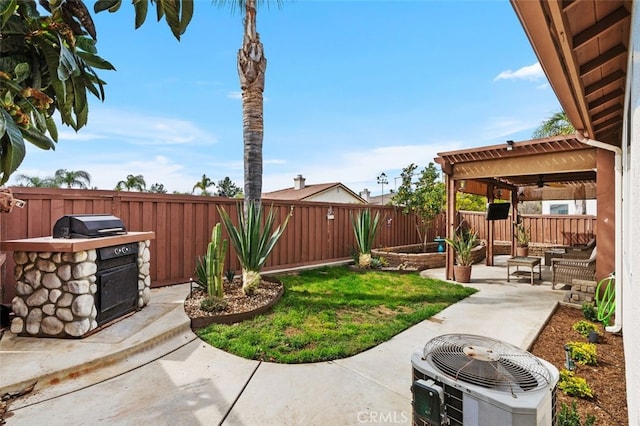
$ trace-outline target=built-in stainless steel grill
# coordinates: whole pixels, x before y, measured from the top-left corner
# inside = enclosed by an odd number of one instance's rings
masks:
[[[136,261],[138,250],[138,243],[132,243],[115,246],[106,247],[98,249],[96,262],[97,270],[96,276],[98,288],[96,300],[96,306],[98,311],[97,322],[99,326],[133,311],[138,308],[138,267]]]
[[[57,220],[54,225],[52,234],[54,238],[94,238],[127,234],[126,228],[123,223],[119,218],[112,215],[96,214],[84,214],[82,215],[66,215]]]

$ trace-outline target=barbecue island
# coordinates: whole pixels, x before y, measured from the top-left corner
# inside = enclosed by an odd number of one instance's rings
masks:
[[[60,218],[54,227],[54,236],[4,241],[0,243],[0,249],[13,252],[13,259],[15,263],[16,295],[12,301],[12,309],[15,316],[11,323],[11,332],[21,336],[75,338],[86,336],[121,318],[146,306],[150,298],[150,241],[155,238],[155,232],[127,232],[124,226],[113,226],[115,217],[102,215],[81,215],[72,218],[70,227],[58,226],[67,216]],[[57,228],[66,228],[67,238],[61,238]]]

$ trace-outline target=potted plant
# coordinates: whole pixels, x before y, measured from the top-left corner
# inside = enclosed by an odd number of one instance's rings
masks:
[[[516,257],[528,257],[528,250],[530,239],[530,233],[529,229],[525,228],[524,224],[521,220],[520,222],[516,223],[514,228],[516,241]]]
[[[451,239],[445,238],[446,243],[452,247],[456,253],[456,263],[454,266],[454,277],[457,282],[466,283],[470,282],[471,268],[473,263],[472,250],[478,243],[478,233],[473,229],[467,229],[458,227],[459,228]]]

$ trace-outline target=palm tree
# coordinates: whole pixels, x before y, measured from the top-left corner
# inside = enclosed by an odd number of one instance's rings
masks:
[[[194,193],[197,188],[201,191],[201,195],[206,196],[212,195],[206,190],[211,186],[215,186],[215,182],[213,181],[204,174],[203,174],[201,180],[194,185],[192,190],[192,194]]]
[[[120,192],[124,187],[128,191],[134,189],[141,192],[145,190],[146,186],[146,183],[142,175],[136,175],[129,174],[125,179],[118,182],[115,189]]]
[[[24,174],[20,174],[16,176],[16,181],[18,182],[18,186],[36,187],[45,188],[57,187],[56,182],[50,177],[41,178],[37,176],[31,176]]]
[[[546,120],[542,122],[538,128],[533,133],[532,137],[537,139],[562,135],[569,135],[575,133],[575,129],[569,120],[565,112],[561,111],[555,113]]]
[[[256,26],[256,10],[257,0],[239,0],[239,4],[245,8],[243,44],[237,55],[237,66],[242,94],[243,136],[244,148],[244,194],[245,214],[250,203],[260,204],[261,199],[263,164],[262,152],[264,128],[263,123],[263,93],[267,61],[264,55],[264,50]],[[222,0],[217,0],[221,3],[226,3]]]
[[[71,171],[64,169],[58,169],[55,173],[54,178],[55,182],[60,186],[64,185],[68,188],[76,187],[76,186],[82,189],[86,189],[89,187],[91,179],[90,175],[88,172],[81,170],[75,171]]]

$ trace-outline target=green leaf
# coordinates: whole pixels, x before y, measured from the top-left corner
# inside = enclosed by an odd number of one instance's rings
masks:
[[[76,131],[80,128],[76,126],[76,122],[72,114],[73,113],[74,99],[75,98],[73,84],[72,80],[69,79],[64,82],[65,90],[65,97],[63,103],[58,103],[59,110],[66,112],[67,117],[66,118],[67,122],[65,123],[69,125]],[[63,123],[64,121],[64,114],[63,116]]]
[[[11,17],[15,11],[17,7],[17,0],[10,0],[8,1],[4,1],[0,3],[0,16],[1,22],[2,28]]]
[[[90,53],[78,51],[77,56],[83,60],[88,66],[93,67],[100,69],[111,70],[115,70],[115,67],[109,62],[96,55]]]
[[[62,81],[67,80],[70,76],[78,74],[79,68],[74,55],[71,51],[64,46],[63,41],[60,35],[58,35],[60,45],[59,56],[59,64],[57,68],[57,72],[58,78]]]
[[[97,49],[95,46],[95,41],[91,38],[82,36],[78,36],[76,39],[76,47],[82,51],[92,54],[97,54]],[[75,52],[78,54],[79,52]]]
[[[193,4],[193,0],[182,0],[182,14],[180,20],[181,35],[182,33],[183,35],[193,16],[194,5]]]
[[[158,0],[158,8],[162,2],[161,8],[166,17],[166,21],[175,37],[180,41],[180,36],[184,33],[193,15],[193,4],[192,0],[180,0],[176,1],[168,0]],[[159,14],[159,19],[162,17]]]
[[[135,0],[133,1],[135,12],[135,28],[137,29],[144,24],[147,15],[148,9],[148,0]]]
[[[156,17],[158,22],[161,20],[164,15],[163,6],[163,1],[165,0],[156,0]]]
[[[58,136],[57,127],[55,122],[52,117],[47,117],[46,120],[47,129],[52,139],[56,142],[58,141]]]
[[[88,105],[86,97],[85,79],[84,75],[71,79],[73,84],[74,90],[74,104],[73,108],[76,116],[77,122],[77,130],[86,125],[88,117]],[[91,84],[87,80],[87,84]]]
[[[32,108],[31,112],[37,129],[42,132],[46,132],[46,123],[45,118],[42,113],[35,108]]]
[[[13,79],[15,83],[20,83],[27,79],[30,75],[30,68],[28,64],[24,62],[17,64],[14,70],[15,76],[15,78]]]
[[[25,156],[25,146],[23,137],[21,131],[9,113],[1,107],[0,112],[0,142],[2,146],[2,154],[0,157],[0,170],[2,173],[0,180],[0,185],[6,183],[11,175],[18,167],[22,162]]]
[[[61,115],[62,121],[65,124],[69,124],[72,120],[70,108],[65,108],[65,100],[67,96],[65,84],[59,79],[56,72],[53,72],[57,69],[58,63],[58,51],[49,44],[45,42],[38,44],[43,52],[49,72],[50,79],[50,83],[54,90],[57,101],[57,105]]]
[[[27,128],[22,128],[22,136],[30,142],[39,148],[45,150],[55,150],[55,142],[52,140],[42,132],[32,127]]]
[[[121,0],[98,0],[94,5],[94,12],[97,13],[101,12],[105,10],[109,10],[109,12],[116,12],[120,8],[121,4]]]

